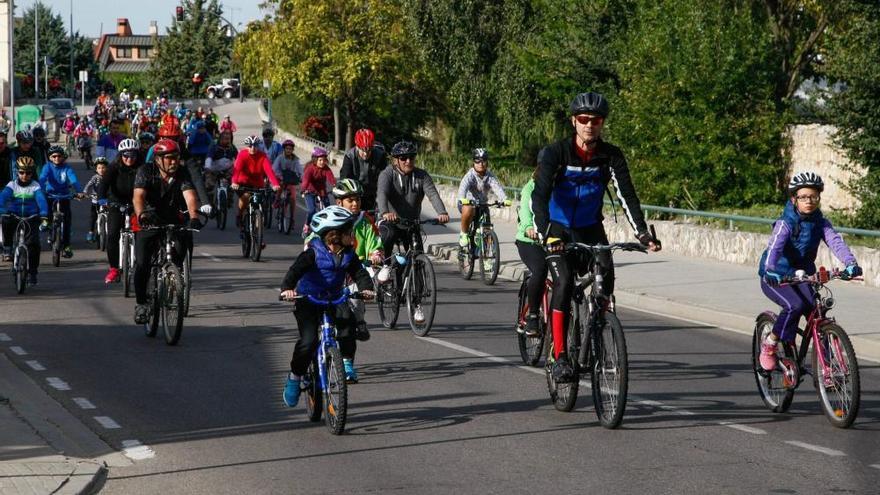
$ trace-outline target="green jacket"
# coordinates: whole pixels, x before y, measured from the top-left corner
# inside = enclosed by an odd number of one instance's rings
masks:
[[[520,203],[518,211],[518,224],[516,236],[516,240],[530,244],[535,244],[535,241],[526,236],[526,230],[529,228],[535,228],[534,221],[534,215],[531,206],[531,198],[533,190],[535,186],[534,179],[530,179],[524,186],[520,193]]]
[[[378,250],[382,250],[383,246],[379,233],[374,220],[368,213],[362,212],[359,219],[356,223],[353,230],[355,238],[355,243],[354,250],[360,260],[363,261],[368,259],[371,253]],[[305,239],[304,244],[308,246],[309,241],[318,236],[314,233],[312,233]]]

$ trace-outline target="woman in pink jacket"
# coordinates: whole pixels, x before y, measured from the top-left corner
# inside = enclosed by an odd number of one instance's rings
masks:
[[[244,141],[245,148],[238,153],[233,168],[231,188],[237,190],[243,186],[250,188],[263,188],[267,177],[274,191],[279,191],[281,187],[280,183],[274,172],[266,154],[260,151],[258,143],[261,139],[256,136],[248,136]],[[243,192],[239,194],[237,225],[241,230],[243,212],[247,211],[247,206],[251,193]]]
[[[314,147],[312,154],[312,160],[306,164],[301,185],[301,191],[307,205],[307,219],[303,227],[303,239],[309,235],[309,225],[315,212],[334,203],[330,192],[336,183],[333,173],[330,169],[327,151],[319,147]],[[320,199],[321,205],[317,204]]]

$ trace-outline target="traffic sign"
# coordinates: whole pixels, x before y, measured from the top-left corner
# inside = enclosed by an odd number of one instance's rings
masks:
[[[79,73],[79,81],[84,83],[89,81],[88,80],[88,71],[86,70],[80,70]]]

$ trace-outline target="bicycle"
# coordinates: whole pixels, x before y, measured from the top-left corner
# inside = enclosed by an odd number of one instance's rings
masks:
[[[809,284],[813,287],[815,304],[807,319],[806,327],[797,331],[796,340],[790,343],[779,341],[784,355],[779,357],[777,368],[770,371],[764,370],[759,361],[761,345],[771,331],[778,315],[770,310],[757,315],[753,341],[752,364],[759,393],[765,405],[774,413],[784,413],[789,409],[795,392],[806,374],[812,375],[814,388],[816,388],[823,413],[832,425],[839,428],[849,428],[856,419],[860,405],[860,387],[859,366],[853,346],[845,330],[827,315],[834,305],[833,294],[826,284],[834,279],[849,280],[845,272],[836,269],[830,272],[821,266],[816,275],[806,276],[800,273],[782,281],[789,284]],[[805,368],[806,355],[812,347],[810,371]]]
[[[474,263],[479,260],[481,278],[486,285],[493,285],[497,278],[500,267],[500,244],[491,222],[489,207],[503,208],[505,204],[501,202],[486,203],[464,199],[460,204],[473,206],[476,210],[475,218],[471,223],[468,230],[468,246],[458,250],[458,264],[462,277],[466,280],[471,279],[474,269]]]
[[[310,302],[323,308],[322,321],[319,336],[319,344],[314,357],[302,379],[301,388],[306,394],[307,413],[311,422],[319,422],[324,415],[326,425],[332,434],[338,435],[344,432],[347,415],[348,396],[342,355],[335,337],[336,332],[330,312],[339,304],[345,304],[350,299],[360,299],[360,294],[351,292],[346,288],[341,296],[334,300],[323,300],[308,296],[296,296],[296,298],[307,298]],[[281,295],[278,300],[285,300]]]
[[[613,296],[606,296],[603,292],[603,276],[600,271],[598,255],[603,252],[612,252],[617,250],[647,252],[647,248],[639,243],[613,243],[605,245],[590,245],[579,243],[567,243],[564,251],[566,255],[588,254],[588,275],[577,283],[572,296],[572,304],[567,335],[567,353],[570,359],[575,378],[570,382],[557,382],[552,375],[552,359],[547,359],[545,367],[548,388],[552,402],[557,410],[567,412],[572,410],[577,399],[580,376],[589,373],[591,380],[592,395],[598,420],[603,427],[613,430],[621,424],[626,407],[628,384],[628,359],[626,343],[622,325],[616,315]],[[547,352],[553,352],[552,332],[548,332]]]
[[[421,221],[398,218],[396,224],[407,230],[410,237],[409,248],[405,252],[399,241],[397,247],[397,252],[385,261],[390,264],[391,275],[386,283],[377,285],[377,304],[380,318],[387,329],[395,328],[399,314],[401,298],[405,299],[411,329],[414,334],[421,337],[425,336],[430,332],[435,314],[436,304],[436,278],[431,260],[421,249],[424,234],[421,228],[423,224],[438,224],[437,220],[425,220]],[[420,308],[423,316],[421,323],[416,321],[415,314]]]
[[[52,265],[59,268],[63,250],[63,241],[64,231],[70,228],[61,209],[61,200],[80,199],[79,195],[72,198],[52,195],[47,195],[49,199],[54,200],[51,222],[51,226],[47,240],[52,248]]]
[[[550,296],[552,292],[552,282],[549,278],[545,280],[545,286],[539,311],[539,334],[531,337],[525,333],[526,320],[529,313],[528,296],[528,284],[531,274],[526,274],[519,288],[517,317],[515,327],[518,347],[523,363],[529,366],[537,366],[543,353],[546,329],[549,328],[549,317],[550,313],[549,306]]]
[[[226,226],[229,206],[229,178],[225,175],[218,177],[214,195],[215,203],[214,205],[216,213],[215,219],[218,230],[225,230]]]
[[[131,217],[133,210],[131,205],[110,204],[109,207],[118,207],[124,217],[124,222],[123,227],[120,232],[119,245],[119,266],[122,272],[122,277],[124,296],[126,298],[130,297],[132,291],[135,261],[135,250],[134,233],[131,227]],[[106,231],[107,213],[103,210]]]
[[[91,151],[92,145],[90,137],[84,137],[77,138],[76,142],[76,146],[79,152],[80,158],[84,160],[86,168],[89,169],[93,168],[93,160]]]
[[[9,218],[18,220],[13,240],[13,249],[12,272],[17,294],[23,294],[28,286],[29,263],[29,249],[27,245],[26,240],[31,233],[32,226],[31,222],[36,219],[40,218],[39,214],[32,215],[27,217],[21,217],[17,215],[7,213],[7,214],[0,216],[0,220]],[[2,237],[2,232],[0,232],[0,237]]]
[[[291,198],[291,194],[286,184],[281,189],[281,195],[277,202],[278,206],[275,210],[277,218],[276,219],[278,232],[287,235],[289,235],[294,225],[294,217],[295,205]]]
[[[109,237],[109,217],[107,211],[100,208],[96,219],[95,240],[97,250],[101,251],[105,251]]]
[[[161,232],[160,248],[153,257],[151,261],[151,269],[148,287],[150,303],[150,322],[144,324],[145,333],[149,337],[154,337],[157,333],[161,321],[165,340],[167,345],[176,345],[181,337],[185,313],[184,298],[185,289],[183,276],[179,267],[174,261],[176,251],[174,238],[177,233],[198,231],[174,224],[160,226],[141,228],[142,231],[156,230]]]
[[[314,199],[315,209],[310,213],[314,213],[320,211],[325,208],[325,204],[324,197],[318,194],[311,192],[302,192],[301,196],[304,200],[306,205],[308,205],[307,196],[312,196]],[[307,213],[306,221],[303,226],[302,238],[304,239],[308,237],[310,229],[309,222],[309,216]]]
[[[251,261],[258,262],[260,259],[263,243],[264,227],[263,221],[264,217],[263,204],[267,191],[263,188],[254,188],[241,186],[238,190],[242,193],[251,193],[246,214],[243,220],[242,253],[243,257],[250,257]]]

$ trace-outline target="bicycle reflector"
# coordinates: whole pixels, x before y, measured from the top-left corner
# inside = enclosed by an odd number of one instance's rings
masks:
[[[819,279],[820,283],[827,283],[829,280],[829,275],[827,270],[824,266],[820,266],[818,271]]]

